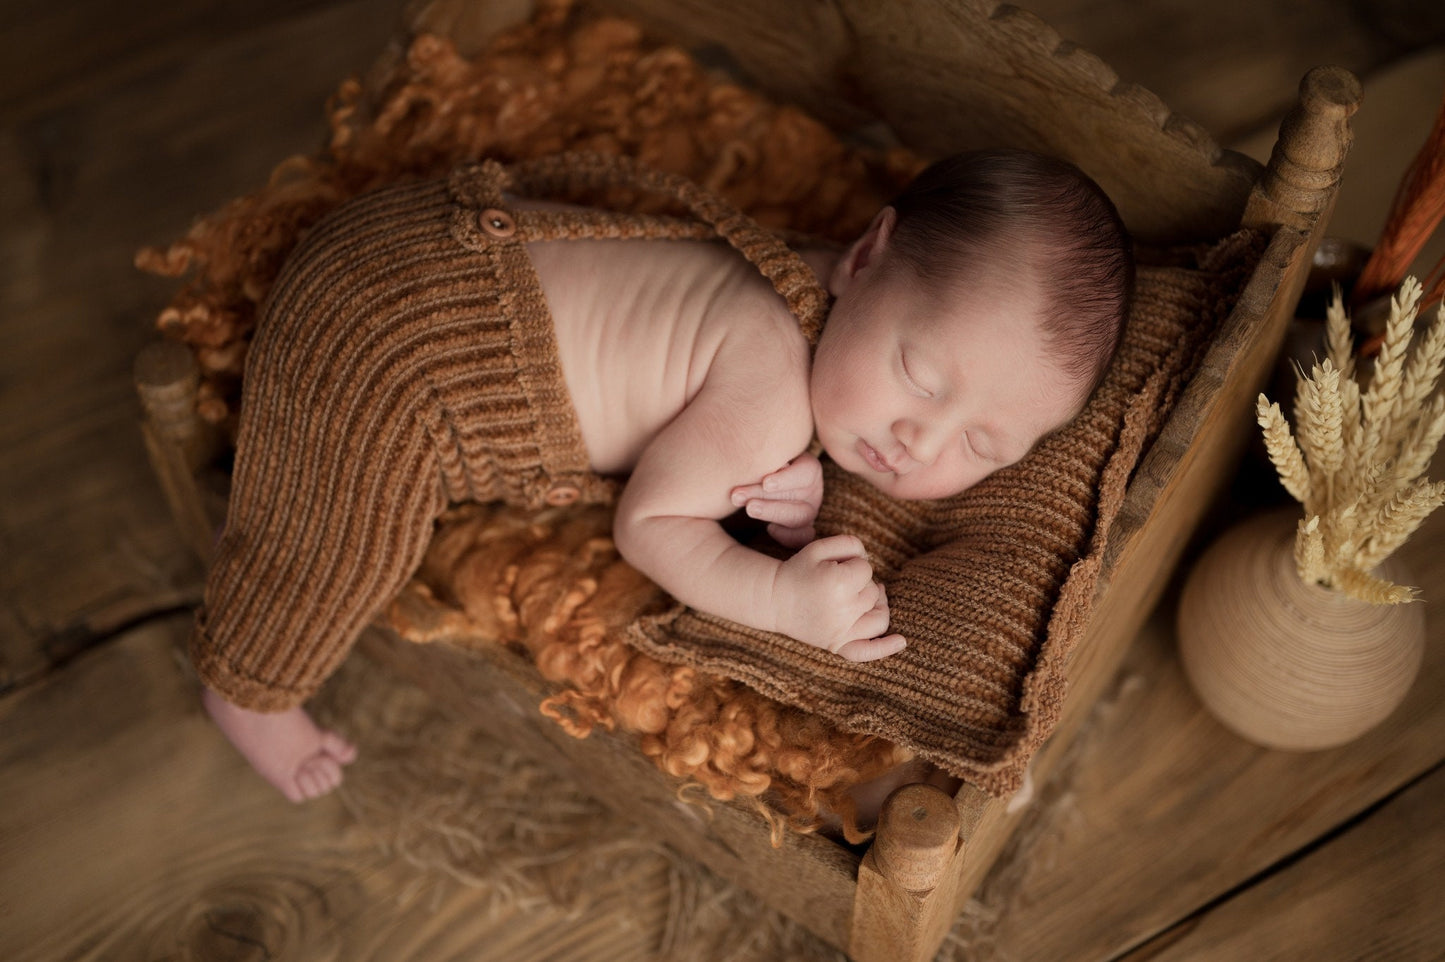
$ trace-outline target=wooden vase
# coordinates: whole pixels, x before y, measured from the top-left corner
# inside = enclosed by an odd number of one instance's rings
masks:
[[[1373,605],[1300,580],[1292,549],[1300,513],[1297,509],[1261,515],[1230,530],[1206,551],[1188,577],[1178,610],[1178,638],[1184,670],[1202,701],[1221,722],[1254,743],[1277,749],[1314,751],[1351,741],[1387,717],[1404,698],[1421,666],[1425,635],[1423,604]],[[1399,563],[1392,558],[1376,573],[1396,583],[1411,584]]]

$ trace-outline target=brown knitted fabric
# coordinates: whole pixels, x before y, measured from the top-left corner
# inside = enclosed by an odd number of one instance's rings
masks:
[[[680,178],[647,171],[622,158],[567,154],[506,170],[493,162],[461,168],[445,179],[385,188],[342,206],[317,225],[291,255],[271,294],[249,352],[229,514],[191,642],[193,658],[202,681],[232,702],[257,710],[280,710],[304,701],[337,666],[366,622],[398,592],[421,561],[436,519],[450,501],[500,501],[522,508],[611,501],[618,485],[592,473],[558,360],[553,323],[524,245],[529,240],[595,237],[724,238],[771,279],[812,339],[826,310],[827,296],[802,258],[735,209]],[[673,197],[691,217],[511,211],[505,192],[513,187],[533,196],[553,195],[618,182]]]
[[[1222,318],[1228,314],[1259,254],[1259,238],[1242,232],[1201,253],[1195,269],[1142,265],[1135,301],[1115,363],[1080,417],[1046,439],[1025,459],[954,498],[933,502],[896,502],[856,477],[828,465],[820,534],[851,533],[861,536],[889,593],[893,629],[910,639],[904,653],[859,665],[786,637],[744,628],[677,605],[634,622],[628,640],[652,656],[741,680],[768,696],[817,714],[845,731],[877,734],[907,748],[997,795],[1018,788],[1031,755],[1053,728],[1063,699],[1062,661],[1085,627],[1111,522],[1122,501],[1128,478]]]

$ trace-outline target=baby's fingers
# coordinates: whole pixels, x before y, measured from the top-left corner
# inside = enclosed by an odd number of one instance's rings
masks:
[[[740,485],[731,489],[730,496],[731,503],[736,507],[741,508],[755,500],[766,499],[768,496],[761,483],[756,484]]]
[[[785,500],[754,500],[747,503],[746,510],[747,515],[755,519],[789,527],[798,527],[810,524],[816,515],[815,510],[806,502]]]
[[[900,634],[895,633],[878,638],[853,640],[840,647],[837,653],[848,661],[857,662],[866,662],[876,660],[896,654],[906,648],[906,639]]]
[[[773,523],[768,525],[767,532],[776,542],[784,547],[796,550],[809,544],[816,536],[816,530],[811,524],[802,526],[785,526]]]
[[[808,547],[807,553],[810,561],[843,561],[856,558],[866,561],[866,554],[861,539],[853,535],[835,535],[814,541]]]
[[[761,483],[763,490],[772,496],[786,492],[808,492],[822,485],[822,472],[821,465],[817,458],[810,454],[804,452],[786,466],[764,477]]]

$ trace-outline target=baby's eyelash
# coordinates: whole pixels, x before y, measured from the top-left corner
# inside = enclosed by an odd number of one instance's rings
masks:
[[[966,430],[963,435],[964,444],[970,454],[978,459],[992,463],[997,463],[997,459],[990,454],[978,448],[973,442],[972,435]]]
[[[909,370],[906,359],[906,354],[900,351],[899,356],[900,364],[903,375],[908,384],[914,389],[922,395],[929,398],[934,397],[933,392],[925,388],[914,379]]]

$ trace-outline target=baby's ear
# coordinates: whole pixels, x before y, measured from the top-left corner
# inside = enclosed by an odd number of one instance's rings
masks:
[[[844,255],[838,260],[829,283],[830,292],[835,296],[841,295],[864,269],[878,260],[889,246],[897,220],[896,210],[889,205],[879,211],[863,234],[852,244]]]

